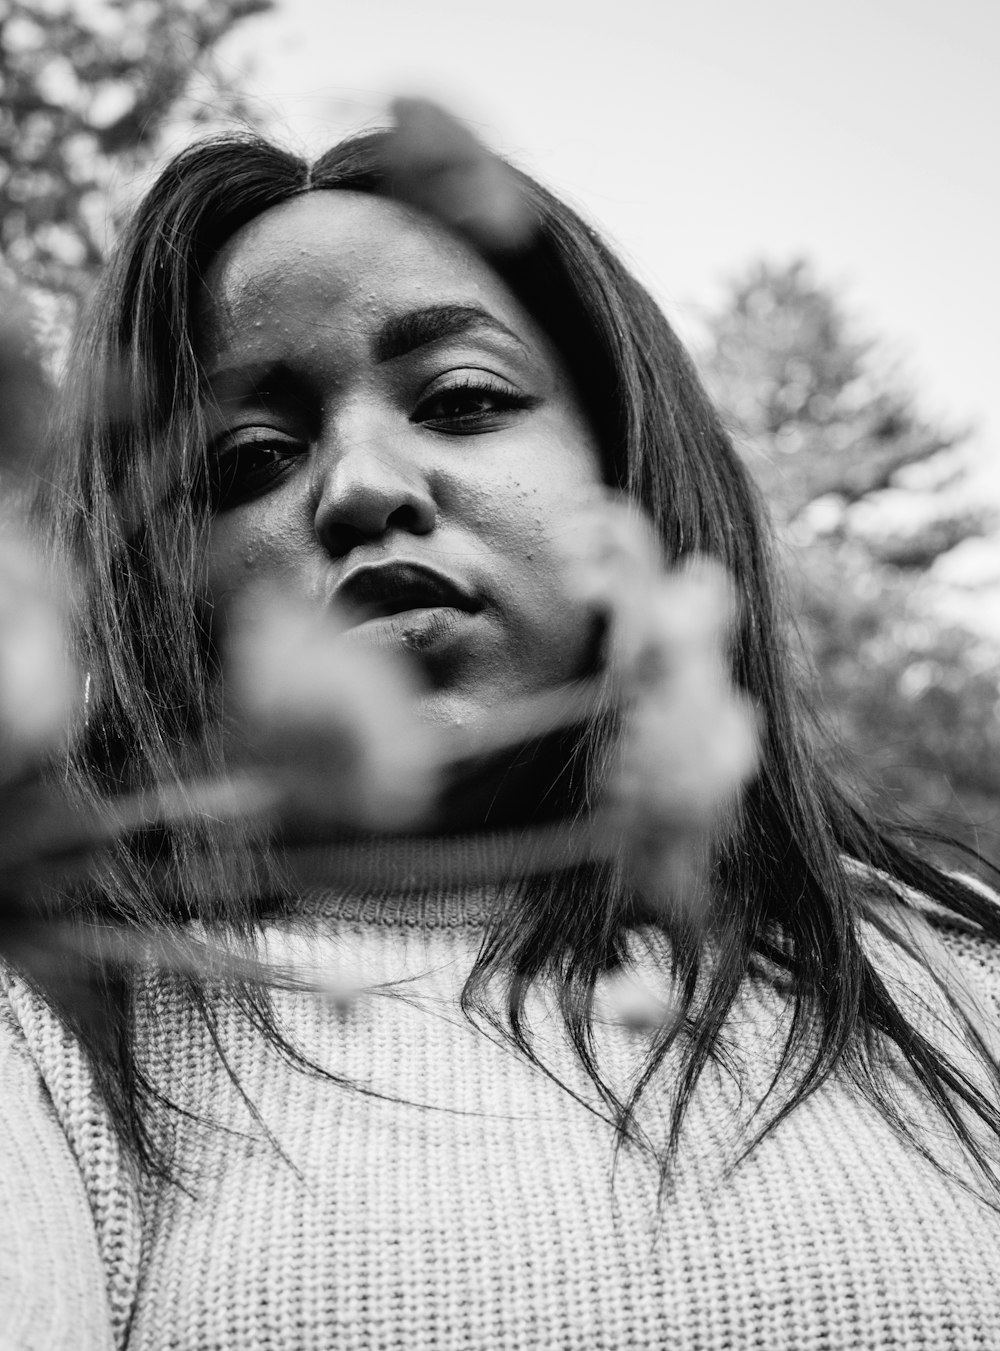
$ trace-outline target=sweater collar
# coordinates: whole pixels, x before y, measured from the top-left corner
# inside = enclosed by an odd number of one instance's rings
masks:
[[[333,921],[354,926],[431,930],[483,928],[488,922],[498,897],[498,888],[485,886],[354,890],[333,886],[310,886],[300,892],[292,913],[298,917]]]
[[[295,910],[301,915],[375,925],[426,928],[482,927],[489,921],[507,886],[516,886],[527,876],[546,872],[567,862],[568,837],[564,829],[544,827],[524,830],[447,836],[370,836],[312,847],[285,849],[278,864],[289,890],[301,899]]]

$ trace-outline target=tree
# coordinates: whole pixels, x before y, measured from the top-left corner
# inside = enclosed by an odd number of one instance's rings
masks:
[[[222,75],[213,57],[220,41],[239,21],[270,8],[271,0],[106,0],[83,11],[71,0],[0,0],[0,255],[24,280],[51,292],[79,298],[104,257],[118,188],[155,155],[166,124],[177,116],[195,124],[221,115],[246,119],[251,111],[234,83]]]
[[[879,346],[858,336],[835,294],[817,281],[805,262],[781,266],[757,263],[733,283],[723,305],[711,318],[703,368],[775,515],[789,560],[790,596],[798,637],[828,719],[878,790],[918,823],[946,827],[995,857],[999,852],[1000,794],[1000,696],[995,649],[942,614],[929,581],[931,565],[956,545],[986,528],[987,518],[963,493],[963,432],[930,423]]]
[[[921,416],[913,398],[875,343],[857,337],[834,294],[816,281],[803,261],[780,267],[758,263],[734,283],[723,309],[712,318],[705,372],[736,428],[749,460],[779,522],[794,527],[798,538],[815,533],[809,508],[822,501],[820,533],[861,535],[880,561],[920,569],[982,526],[969,510],[941,511],[941,490],[956,478],[953,452],[962,444],[964,433],[935,426]],[[879,494],[897,493],[901,487],[920,516],[919,528],[888,530],[874,526],[872,506],[890,506]],[[930,465],[935,468],[933,499],[919,498],[906,480],[906,470]]]

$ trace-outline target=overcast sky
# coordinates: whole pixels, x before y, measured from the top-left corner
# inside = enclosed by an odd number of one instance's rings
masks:
[[[843,293],[864,328],[889,340],[903,357],[929,413],[980,424],[981,457],[1000,467],[1000,224],[1000,0],[699,0],[508,0],[488,5],[468,0],[278,0],[274,13],[246,24],[224,51],[233,68],[247,71],[287,139],[317,150],[345,131],[379,120],[388,96],[396,92],[432,93],[474,122],[485,138],[570,198],[617,243],[685,332],[695,333],[699,309],[713,302],[722,281],[756,255],[779,260],[805,254]]]

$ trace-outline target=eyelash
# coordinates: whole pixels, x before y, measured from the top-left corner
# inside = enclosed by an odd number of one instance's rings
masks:
[[[265,491],[270,484],[288,470],[296,459],[308,450],[307,443],[261,428],[261,434],[240,440],[237,433],[216,447],[210,458],[209,491],[213,511],[221,511],[249,500]],[[493,429],[508,414],[535,406],[537,400],[483,374],[464,378],[422,399],[410,418],[411,422],[447,435],[472,435]],[[435,405],[463,396],[477,396],[493,406],[436,417],[428,415]],[[271,454],[266,463],[251,467],[250,459],[255,454]]]
[[[420,402],[410,421],[450,435],[463,435],[488,430],[505,414],[533,407],[536,401],[505,384],[483,375],[474,377],[468,377],[436,392]],[[494,406],[490,408],[435,418],[428,415],[428,410],[437,403],[463,395],[487,396]]]
[[[305,443],[272,431],[242,440],[234,439],[216,448],[210,458],[209,489],[213,510],[218,511],[237,505],[259,494],[288,468],[292,462],[307,450]],[[248,462],[253,453],[269,453],[272,457],[264,464],[251,469]]]

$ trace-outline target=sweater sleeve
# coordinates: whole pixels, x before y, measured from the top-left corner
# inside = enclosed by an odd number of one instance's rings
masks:
[[[63,1351],[107,1351],[113,1346],[106,1277],[85,1184],[40,1072],[7,1000],[0,990],[0,1351]]]

